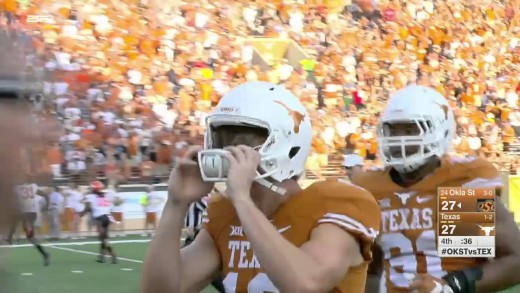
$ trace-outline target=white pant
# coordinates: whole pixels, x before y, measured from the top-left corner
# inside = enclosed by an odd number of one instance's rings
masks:
[[[50,165],[53,177],[60,177],[62,176],[61,171],[61,165],[59,164],[54,164]]]
[[[50,209],[48,213],[49,225],[49,235],[50,237],[59,238],[60,236],[61,228],[61,224],[60,213],[58,209]]]

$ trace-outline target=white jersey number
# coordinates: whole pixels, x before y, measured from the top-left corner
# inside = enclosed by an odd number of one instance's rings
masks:
[[[35,194],[34,187],[31,185],[25,185],[20,187],[20,194],[22,198],[22,199],[26,200],[27,199],[33,199],[35,198]]]
[[[265,273],[259,273],[249,282],[247,290],[248,293],[259,293],[268,292],[279,293],[279,291],[274,285],[269,278]],[[223,282],[224,287],[226,292],[236,292],[236,290],[238,279],[238,273],[234,272],[229,272]]]
[[[95,199],[95,203],[96,207],[104,208],[109,207],[110,207],[111,203],[110,200],[107,199],[103,197],[99,197]]]
[[[435,277],[440,278],[445,274],[442,270],[441,259],[438,254],[437,250],[435,234],[435,230],[425,230],[420,234],[415,243],[415,252],[413,242],[402,233],[395,233],[383,234],[380,239],[384,253],[385,259],[389,261],[389,281],[398,287],[409,287],[410,281],[405,276],[405,274],[418,274],[418,264],[416,256],[416,252],[421,252],[425,255],[427,273]],[[393,257],[390,251],[397,249],[400,251],[399,255]],[[397,272],[396,267],[401,269],[403,273]]]

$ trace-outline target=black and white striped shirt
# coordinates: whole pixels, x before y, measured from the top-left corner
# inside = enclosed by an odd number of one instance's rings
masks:
[[[207,204],[204,199],[201,199],[191,204],[188,210],[187,214],[185,218],[185,226],[186,228],[197,229],[201,226],[204,212],[205,212],[207,208]]]

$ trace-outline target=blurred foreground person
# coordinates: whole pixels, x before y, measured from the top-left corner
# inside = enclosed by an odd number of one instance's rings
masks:
[[[20,97],[7,95],[0,93],[0,131],[2,139],[0,141],[0,160],[1,164],[0,173],[0,230],[2,234],[6,233],[9,229],[14,219],[20,219],[23,214],[17,197],[15,193],[17,184],[24,183],[26,167],[28,163],[22,153],[20,146],[28,146],[38,143],[38,139],[33,127],[31,117],[29,111],[31,105],[26,105],[26,101],[20,101]],[[6,264],[1,262],[5,259],[0,255],[0,287],[0,292],[16,292],[14,285],[9,278],[6,269]],[[5,249],[1,249],[0,254],[7,252]]]

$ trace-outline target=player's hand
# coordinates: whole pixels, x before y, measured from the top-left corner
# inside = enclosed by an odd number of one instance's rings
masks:
[[[226,157],[230,164],[228,175],[226,194],[232,201],[239,199],[250,198],[250,193],[251,187],[257,175],[257,170],[260,160],[260,154],[252,148],[244,145],[238,145],[240,146],[227,147],[226,150],[230,152]]]
[[[214,184],[209,182],[204,182],[201,176],[199,167],[196,159],[198,152],[202,150],[203,146],[191,146],[186,152],[184,156],[179,160],[170,175],[168,183],[168,194],[170,200],[175,204],[187,205],[204,197],[212,190]]]
[[[419,274],[415,275],[409,274],[408,279],[412,282],[409,288],[411,292],[420,293],[454,293],[453,289],[442,279],[437,278],[427,274]]]

